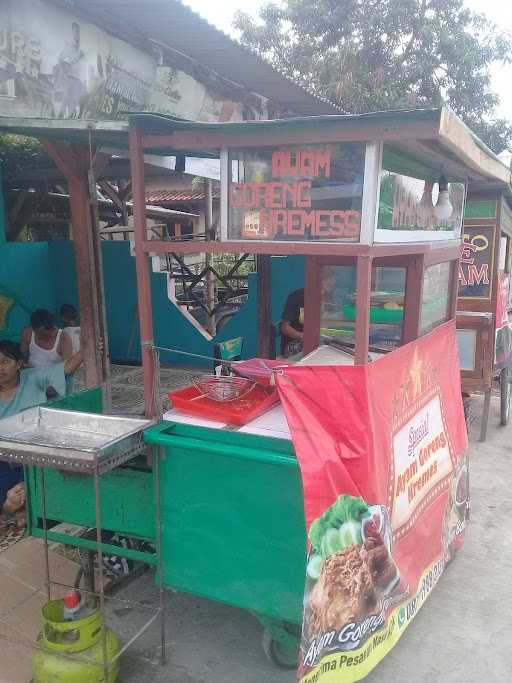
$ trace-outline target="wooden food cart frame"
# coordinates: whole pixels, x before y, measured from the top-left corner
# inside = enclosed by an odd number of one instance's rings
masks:
[[[455,114],[443,109],[390,112],[355,116],[325,116],[269,121],[213,124],[181,121],[171,117],[152,114],[135,114],[130,117],[130,151],[134,192],[135,245],[146,415],[153,417],[158,410],[154,400],[156,373],[148,255],[168,253],[185,254],[200,251],[207,253],[257,254],[265,276],[259,284],[259,353],[265,357],[271,327],[269,318],[270,269],[263,265],[270,255],[303,254],[306,260],[304,350],[308,353],[320,343],[320,269],[322,265],[355,265],[357,269],[355,340],[355,363],[360,364],[368,361],[370,323],[371,267],[382,265],[406,267],[406,280],[402,344],[420,337],[422,288],[426,269],[432,265],[451,261],[451,293],[446,319],[455,318],[460,234],[441,231],[419,235],[415,231],[390,230],[384,239],[378,224],[379,194],[384,145],[389,145],[441,174],[466,185],[506,182],[506,169],[491,152],[482,153],[482,147]],[[230,167],[230,150],[341,143],[364,143],[365,153],[360,235],[358,242],[325,240],[303,241],[228,239]],[[220,161],[221,179],[221,203],[220,234],[217,240],[203,243],[147,240],[144,171],[144,154],[176,155],[217,157]]]
[[[461,367],[462,387],[464,393],[483,392],[485,398],[479,439],[485,442],[488,426],[493,379],[498,378],[500,391],[500,421],[503,426],[509,423],[511,398],[509,368],[512,361],[512,348],[505,349],[508,357],[496,363],[496,344],[499,333],[498,308],[503,303],[508,311],[510,307],[509,281],[512,263],[512,194],[510,184],[492,188],[486,191],[477,188],[468,196],[463,231],[463,247],[459,273],[459,293],[457,307],[457,327],[462,359],[465,347],[473,358],[473,362]],[[468,341],[472,346],[472,354],[465,342],[464,333],[469,335]],[[501,291],[503,285],[507,291]]]

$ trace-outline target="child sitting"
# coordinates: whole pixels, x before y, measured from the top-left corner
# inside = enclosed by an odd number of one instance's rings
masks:
[[[75,307],[70,304],[63,304],[60,309],[60,314],[63,324],[63,329],[71,339],[72,343],[73,354],[77,353],[80,349],[80,337],[81,329],[78,322],[78,313]]]

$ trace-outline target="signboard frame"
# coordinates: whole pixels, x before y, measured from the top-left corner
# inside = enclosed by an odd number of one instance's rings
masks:
[[[497,229],[496,224],[483,223],[475,223],[471,222],[464,225],[463,232],[463,240],[460,267],[459,268],[459,300],[468,301],[492,302],[494,294],[494,283],[495,279],[494,275],[497,253],[496,237]],[[469,284],[472,276],[479,277],[481,273],[481,267],[487,265],[487,276],[488,282],[483,284],[488,285],[488,290],[485,295],[467,295],[461,293],[463,287],[469,287],[473,285]],[[487,260],[476,263],[472,262],[478,258],[479,248],[478,244],[474,239],[482,237],[487,240],[488,244],[484,251],[488,252],[489,257]],[[470,235],[469,231],[477,231],[467,243],[466,239],[466,235]],[[467,285],[460,285],[462,275],[468,283]],[[478,231],[486,231],[489,235],[483,234],[478,234]],[[475,249],[469,249],[467,245],[474,245]],[[480,266],[480,271],[477,270],[478,266]]]

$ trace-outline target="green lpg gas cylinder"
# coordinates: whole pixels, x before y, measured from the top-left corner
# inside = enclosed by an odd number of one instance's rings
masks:
[[[119,673],[119,659],[109,667],[107,679],[104,672],[102,628],[104,627],[100,611],[96,609],[84,618],[72,621],[64,621],[63,600],[55,600],[47,603],[42,609],[43,627],[37,642],[40,649],[35,650],[33,656],[33,683],[115,683]],[[111,662],[120,650],[119,642],[114,632],[110,628],[106,629],[107,661]]]

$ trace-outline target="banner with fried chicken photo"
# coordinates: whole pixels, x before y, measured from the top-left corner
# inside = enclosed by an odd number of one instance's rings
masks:
[[[455,326],[450,321],[418,340],[393,351],[366,366],[288,366],[277,373],[277,385],[285,411],[302,474],[308,546],[303,622],[298,674],[299,683],[348,683],[364,678],[394,646],[441,577],[447,563],[462,544],[469,513],[469,472],[467,458],[467,436],[462,403]]]

